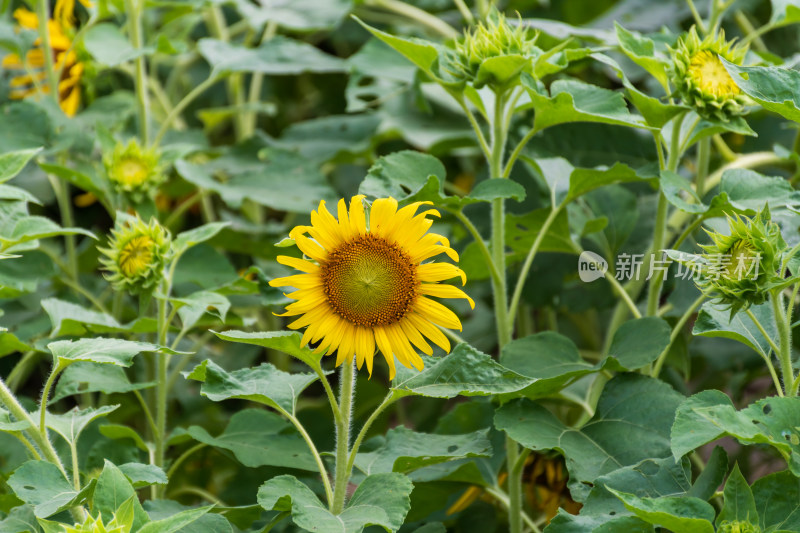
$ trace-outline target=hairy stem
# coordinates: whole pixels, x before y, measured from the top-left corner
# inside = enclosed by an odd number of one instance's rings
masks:
[[[349,460],[349,449],[352,411],[355,380],[355,374],[352,358],[348,358],[342,365],[340,376],[341,384],[339,406],[340,417],[337,421],[336,464],[333,499],[330,509],[333,514],[340,514],[344,509],[350,474],[347,467]]]

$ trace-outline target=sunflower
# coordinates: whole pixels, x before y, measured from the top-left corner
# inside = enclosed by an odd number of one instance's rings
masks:
[[[47,27],[56,71],[61,73],[61,78],[58,83],[58,99],[61,108],[66,115],[72,117],[77,113],[81,101],[80,81],[84,71],[84,64],[79,61],[71,39],[74,1],[60,0],[55,5],[55,18],[47,21]],[[1,64],[3,68],[24,72],[11,79],[10,86],[10,98],[20,100],[39,93],[48,93],[52,90],[48,85],[47,74],[45,70],[45,56],[41,46],[41,39],[36,39],[33,48],[26,53],[24,60],[17,54],[10,54],[4,57]],[[19,8],[14,11],[14,16],[20,28],[27,30],[39,30],[39,20],[36,14],[23,8]]]
[[[106,277],[117,290],[124,290],[135,294],[151,292],[162,279],[165,266],[170,258],[171,238],[169,232],[153,218],[149,224],[137,217],[119,217],[111,235],[108,248],[98,248],[103,255],[100,261],[107,273]]]
[[[459,258],[445,237],[428,232],[432,224],[429,215],[438,216],[438,211],[430,209],[417,213],[420,206],[429,202],[418,202],[399,209],[395,198],[375,199],[369,212],[369,225],[363,203],[364,195],[352,197],[348,210],[343,199],[338,202],[338,220],[326,209],[324,200],[311,215],[311,226],[296,226],[290,233],[300,250],[313,261],[285,256],[278,256],[278,262],[299,270],[304,273],[271,280],[270,286],[297,288],[286,296],[296,301],[287,306],[285,316],[298,316],[288,327],[295,329],[306,328],[301,345],[320,341],[314,352],[329,355],[337,351],[336,366],[355,356],[358,368],[365,362],[371,376],[376,345],[387,361],[391,380],[395,375],[394,356],[406,367],[421,370],[424,364],[416,349],[433,354],[428,339],[449,353],[450,343],[436,325],[461,331],[461,322],[452,311],[430,298],[465,298],[474,308],[474,301],[458,288],[437,282],[458,277],[465,283],[467,278],[462,270],[450,263],[423,262],[443,252],[456,262]]]

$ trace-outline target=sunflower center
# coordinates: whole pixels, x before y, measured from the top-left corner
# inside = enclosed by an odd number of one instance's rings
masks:
[[[739,281],[755,275],[755,263],[758,257],[756,250],[752,246],[752,245],[744,240],[739,240],[732,245],[727,254],[730,258],[730,262],[725,267],[723,276],[730,281]]]
[[[321,266],[324,292],[334,312],[351,323],[367,327],[391,324],[403,318],[410,310],[416,297],[418,284],[415,263],[400,247],[381,238],[368,233],[357,237],[341,245],[329,253],[329,257]]]
[[[703,50],[694,54],[691,58],[689,69],[689,73],[703,92],[716,97],[727,96],[734,96],[740,94],[740,90],[727,71],[717,55],[707,50]]]
[[[134,186],[141,185],[147,179],[148,171],[145,165],[137,159],[123,159],[119,164],[119,174],[120,180],[124,185]]]
[[[127,277],[132,277],[142,273],[149,265],[152,259],[154,243],[150,237],[146,236],[140,236],[131,239],[124,245],[119,255],[119,267],[122,273]]]

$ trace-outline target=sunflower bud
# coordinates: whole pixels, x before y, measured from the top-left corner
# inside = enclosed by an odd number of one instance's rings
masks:
[[[677,93],[685,104],[694,108],[699,115],[705,118],[716,118],[726,122],[732,117],[743,114],[746,106],[750,101],[741,91],[727,71],[720,58],[724,59],[737,65],[742,65],[746,52],[746,46],[736,46],[725,40],[724,34],[721,30],[717,37],[710,35],[701,41],[693,26],[688,34],[677,41],[676,48],[671,50],[673,57],[673,81]]]
[[[151,148],[142,148],[136,139],[131,139],[126,146],[119,142],[112,151],[104,157],[104,163],[108,177],[114,186],[117,192],[129,198],[134,202],[141,202],[144,198],[153,194],[165,179],[160,163],[160,158],[157,152]]]
[[[718,533],[761,533],[761,528],[757,525],[744,521],[723,521],[717,530]]]
[[[466,31],[464,37],[455,42],[453,51],[443,67],[457,79],[472,82],[477,89],[487,84],[494,90],[501,89],[509,83],[517,79],[518,75],[524,68],[524,59],[532,55],[536,49],[535,44],[537,35],[521,24],[514,27],[509,25],[504,15],[496,11],[492,11],[486,21],[482,21],[470,31]],[[503,79],[498,78],[490,69],[480,70],[485,62],[493,59],[514,56],[520,59],[515,73],[504,72]]]
[[[730,236],[708,231],[712,244],[702,246],[704,263],[698,287],[711,298],[730,307],[732,314],[743,308],[763,303],[766,299],[769,291],[776,283],[781,281],[779,270],[781,255],[786,247],[777,224],[771,221],[768,207],[751,219],[743,218],[738,216],[728,217]]]
[[[148,225],[138,217],[126,217],[120,222],[122,215],[120,215],[117,226],[112,232],[108,248],[99,248],[105,257],[100,260],[107,273],[106,277],[117,290],[125,290],[135,294],[152,291],[162,278],[164,269],[169,258],[171,242],[170,233],[153,218]]]
[[[107,524],[104,524],[101,513],[96,519],[89,515],[83,524],[76,524],[73,526],[62,525],[61,533],[130,533],[131,526],[123,524],[118,524],[116,517]]]

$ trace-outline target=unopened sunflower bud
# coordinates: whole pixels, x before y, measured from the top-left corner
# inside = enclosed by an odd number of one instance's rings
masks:
[[[136,203],[140,202],[148,196],[152,196],[165,179],[160,163],[160,158],[156,150],[149,148],[142,148],[136,140],[132,139],[125,145],[119,142],[112,152],[104,157],[104,163],[108,177],[118,193],[126,196]]]
[[[501,80],[490,73],[481,73],[481,67],[487,60],[510,56],[517,56],[522,59],[530,57],[536,49],[535,45],[537,34],[520,24],[513,28],[502,14],[494,10],[486,20],[481,22],[470,31],[466,31],[464,37],[455,42],[454,47],[448,61],[444,62],[443,67],[456,78],[473,83],[477,89],[487,84],[494,89],[500,89],[511,81],[507,76]],[[519,70],[510,79],[514,79],[524,67],[524,62],[519,62]]]
[[[170,255],[171,239],[168,231],[154,219],[148,224],[137,217],[119,222],[112,232],[108,248],[99,248],[105,257],[101,258],[101,263],[107,272],[106,277],[117,290],[123,290],[136,294],[152,291],[163,277],[163,272]]]
[[[62,525],[61,533],[129,533],[132,526],[117,523],[116,517],[107,524],[104,524],[101,513],[95,518],[89,515],[83,524],[76,524],[73,526]]]
[[[705,263],[698,287],[711,298],[730,308],[732,313],[750,306],[763,303],[767,298],[770,289],[781,280],[779,271],[782,253],[786,247],[778,225],[771,221],[768,207],[751,219],[736,216],[728,218],[730,236],[714,232],[707,232],[713,243],[703,246]]]
[[[727,71],[720,58],[740,66],[746,54],[746,46],[736,46],[731,42],[725,40],[724,34],[721,30],[717,37],[709,36],[701,40],[693,26],[688,34],[677,41],[676,48],[672,50],[673,60],[672,80],[683,103],[693,108],[703,118],[715,118],[726,121],[745,112],[745,106],[751,101],[741,91]]]
[[[761,528],[757,525],[744,521],[723,521],[720,525],[717,531],[719,533],[761,533]]]

